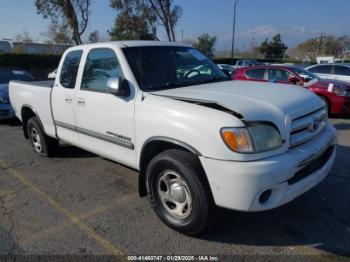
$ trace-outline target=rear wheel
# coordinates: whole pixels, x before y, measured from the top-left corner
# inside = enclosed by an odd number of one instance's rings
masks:
[[[59,146],[59,144],[57,140],[47,136],[44,131],[43,131],[39,122],[36,117],[32,117],[34,118],[29,119],[27,123],[28,136],[32,145],[34,152],[40,155],[48,157],[52,156],[57,150]]]
[[[215,207],[209,187],[205,181],[202,169],[196,156],[188,152],[179,150],[168,150],[156,156],[150,163],[147,169],[147,175],[151,198],[152,206],[156,213],[163,222],[170,227],[176,230],[189,235],[195,235],[204,231],[211,221],[213,216]]]

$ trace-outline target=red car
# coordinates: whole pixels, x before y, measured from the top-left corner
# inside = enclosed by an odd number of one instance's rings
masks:
[[[232,76],[232,80],[242,80],[251,81],[268,82],[297,85],[308,89],[318,95],[326,104],[330,113],[333,114],[339,114],[350,113],[350,84],[342,81],[322,79],[307,70],[295,66],[273,65],[263,65],[261,66],[255,66],[240,68],[238,68]]]

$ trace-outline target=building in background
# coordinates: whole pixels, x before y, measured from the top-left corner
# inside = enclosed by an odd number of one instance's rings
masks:
[[[3,39],[5,40],[0,40],[0,53],[16,53],[37,54],[53,54],[58,55],[62,54],[65,50],[72,46],[71,45],[61,44],[53,44],[24,42],[12,41],[13,40]]]

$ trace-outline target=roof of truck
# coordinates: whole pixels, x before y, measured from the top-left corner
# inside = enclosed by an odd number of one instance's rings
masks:
[[[126,47],[147,46],[186,46],[190,47],[190,45],[175,42],[157,41],[136,40],[133,40],[129,41],[116,41],[97,43],[80,45],[72,47],[69,49],[86,48],[96,47],[95,48],[110,46],[116,46],[121,48]]]

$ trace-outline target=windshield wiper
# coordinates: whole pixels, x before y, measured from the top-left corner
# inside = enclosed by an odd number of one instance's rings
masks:
[[[219,82],[226,81],[230,81],[231,79],[227,77],[213,77],[213,78],[205,80],[199,81],[192,84],[205,84]]]
[[[164,84],[160,85],[149,86],[148,89],[154,91],[164,90],[167,89],[183,87],[193,85],[193,83],[191,82],[186,82],[178,83],[171,81],[168,82]]]

